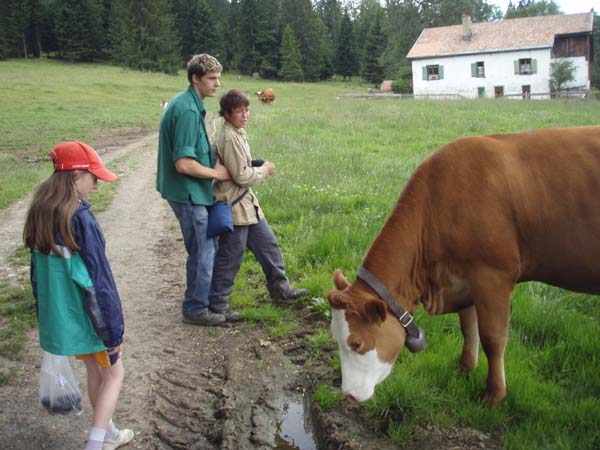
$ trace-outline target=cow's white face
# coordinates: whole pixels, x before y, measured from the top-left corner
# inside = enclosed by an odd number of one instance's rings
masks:
[[[373,394],[376,385],[381,382],[390,374],[392,367],[405,343],[406,333],[395,317],[388,313],[384,302],[373,294],[369,294],[361,289],[353,289],[340,271],[334,272],[334,282],[338,290],[329,293],[328,299],[332,309],[331,331],[338,343],[341,362],[342,380],[342,390],[349,397],[360,402],[368,400]]]
[[[382,361],[379,356],[376,347],[361,354],[349,346],[350,331],[349,324],[345,317],[345,310],[332,309],[332,315],[331,330],[338,343],[341,362],[342,380],[342,390],[344,394],[359,402],[367,401],[374,393],[375,386],[386,378],[392,370],[393,363]]]

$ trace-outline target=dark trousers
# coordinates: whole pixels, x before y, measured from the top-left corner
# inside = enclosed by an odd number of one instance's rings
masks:
[[[210,308],[216,312],[224,312],[228,307],[228,298],[232,291],[235,279],[241,267],[246,247],[252,252],[261,266],[266,278],[268,291],[273,295],[288,286],[289,282],[285,274],[285,269],[280,249],[274,234],[266,219],[262,219],[256,224],[244,226],[234,226],[234,232],[222,234],[219,238],[218,249],[215,260],[209,297]]]

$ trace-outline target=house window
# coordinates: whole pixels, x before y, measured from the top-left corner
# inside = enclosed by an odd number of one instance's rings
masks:
[[[504,91],[503,86],[495,86],[494,89],[494,94],[496,98],[505,96],[504,95]]]
[[[537,60],[530,58],[523,58],[514,61],[514,73],[521,75],[529,75],[537,73]]]
[[[444,78],[443,65],[428,65],[422,67],[423,73],[423,80],[440,80]]]
[[[428,73],[427,79],[430,80],[438,80],[439,78],[439,68],[438,64],[433,66],[427,66],[427,75]]]
[[[529,85],[522,85],[522,98],[525,99],[529,99],[531,94],[531,86]]]
[[[478,87],[478,97],[480,98],[484,98],[485,96],[485,87]]]
[[[481,62],[472,63],[471,66],[471,76],[474,77],[481,78],[485,78],[485,75],[484,62],[480,61]]]

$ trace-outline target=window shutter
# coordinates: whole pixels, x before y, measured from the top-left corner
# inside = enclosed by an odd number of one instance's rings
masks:
[[[443,67],[444,66],[440,65],[438,67],[438,78],[441,79],[439,80],[444,79],[444,72]]]
[[[424,66],[422,68],[422,78],[423,80],[427,80],[427,68],[428,67]]]
[[[476,63],[472,63],[471,66],[471,77],[477,77],[477,65]]]
[[[531,62],[531,66],[532,74],[536,74],[537,72],[537,61],[536,59],[532,59]]]
[[[519,74],[519,60],[515,60],[514,63],[514,74]]]

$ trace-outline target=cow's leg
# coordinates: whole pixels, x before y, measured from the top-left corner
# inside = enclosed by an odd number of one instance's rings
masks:
[[[460,366],[467,371],[473,371],[477,366],[478,360],[479,338],[477,318],[477,313],[474,305],[459,311],[459,316],[461,329],[464,339],[462,353],[460,359]]]
[[[472,284],[472,291],[477,312],[478,326],[482,347],[488,359],[488,368],[487,387],[483,399],[484,403],[495,405],[500,403],[506,395],[506,386],[504,366],[504,352],[508,337],[509,311],[510,299],[513,286],[512,278],[509,274],[496,270],[488,269],[479,271],[478,275]]]

